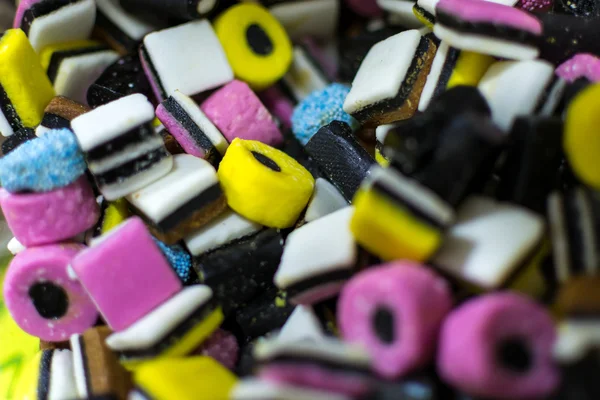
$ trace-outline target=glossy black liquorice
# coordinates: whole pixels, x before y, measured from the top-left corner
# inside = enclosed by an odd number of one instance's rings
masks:
[[[527,117],[520,117],[515,120],[511,129],[509,143],[503,164],[498,173],[500,180],[497,192],[498,199],[519,204],[539,213],[545,214],[547,198],[550,192],[559,186],[559,178],[557,172],[562,162],[563,156],[562,146],[563,130],[563,124],[561,118]]]
[[[121,58],[107,68],[96,81],[88,90],[87,95],[88,104],[93,107],[97,107],[110,102],[134,93],[140,93],[152,100],[154,97],[149,83],[137,55],[128,55]]]
[[[327,177],[332,184],[337,188],[348,201],[352,200],[361,183],[367,175],[369,169],[376,162],[373,158],[360,144],[354,136],[348,124],[338,121],[334,121],[322,127],[308,142],[305,147],[306,151]]]
[[[14,133],[10,136],[5,139],[1,146],[2,154],[5,155],[9,153],[27,141],[31,140],[36,138],[35,131],[30,128],[23,128]]]
[[[215,297],[221,304],[226,315],[242,306],[260,294],[266,289],[273,287],[273,277],[278,266],[283,252],[283,237],[281,231],[274,229],[265,229],[255,234],[243,238],[199,256],[193,257],[193,266],[201,282],[211,287]]]
[[[253,339],[266,334],[283,326],[293,311],[294,307],[287,299],[285,292],[279,291],[273,286],[263,292],[257,297],[248,302],[238,309],[235,314],[235,319],[246,339]]]

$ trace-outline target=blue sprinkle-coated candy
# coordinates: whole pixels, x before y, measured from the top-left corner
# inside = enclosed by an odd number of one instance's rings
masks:
[[[70,130],[66,129],[53,130],[46,133],[41,137],[27,141],[0,159],[0,185],[10,192],[32,191],[37,192],[46,192],[69,185],[82,176],[87,168],[85,160],[74,135]]]
[[[310,139],[322,126],[326,125],[335,120],[346,122],[354,130],[360,126],[357,121],[343,110],[343,103],[350,89],[348,86],[337,83],[333,83],[324,89],[313,92],[308,96],[299,104],[295,107],[292,117],[292,130],[294,134],[304,146]]]
[[[192,266],[192,257],[181,245],[177,244],[169,246],[157,239],[153,238],[156,243],[182,282],[189,282]]]

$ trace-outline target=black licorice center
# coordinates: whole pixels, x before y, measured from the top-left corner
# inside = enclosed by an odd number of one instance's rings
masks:
[[[395,321],[394,314],[389,308],[379,306],[373,315],[372,326],[373,324],[374,331],[378,338],[383,342],[387,344],[393,343],[395,339],[395,328],[394,330]]]
[[[28,294],[41,317],[48,319],[58,319],[66,314],[68,307],[68,297],[64,289],[50,282],[39,282],[30,287]]]
[[[260,153],[253,151],[251,151],[251,152],[255,159],[265,166],[276,172],[281,172],[281,169],[277,163],[268,157]]]
[[[522,338],[509,338],[498,343],[496,350],[496,357],[499,365],[513,372],[520,373],[525,373],[532,367],[532,356],[527,341]]]
[[[255,54],[266,56],[273,52],[273,44],[271,40],[265,31],[257,24],[251,24],[246,31],[246,39],[248,44]]]

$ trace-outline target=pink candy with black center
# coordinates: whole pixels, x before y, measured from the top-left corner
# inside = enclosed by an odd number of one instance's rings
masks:
[[[557,67],[556,71],[556,75],[568,82],[573,82],[582,77],[586,78],[593,82],[600,82],[600,58],[592,54],[582,53],[574,56]]]
[[[338,305],[338,324],[342,337],[348,341],[362,344],[371,354],[376,371],[385,378],[398,377],[425,365],[430,361],[434,353],[439,329],[443,319],[452,307],[452,300],[449,288],[446,282],[424,266],[407,261],[397,261],[369,269],[356,275],[342,290]]]
[[[527,31],[535,35],[540,35],[542,32],[542,25],[540,21],[533,16],[521,10],[515,9],[511,7],[486,1],[476,0],[442,0],[436,5],[436,10],[446,13],[466,22],[475,23],[484,23],[497,24]]]
[[[176,293],[182,288],[181,282],[157,246],[141,219],[134,217],[127,220],[101,238],[91,247],[77,255],[72,262],[73,269],[84,287],[91,297],[110,328],[116,332],[125,329]]]
[[[204,341],[201,347],[194,352],[194,354],[202,355],[211,357],[225,366],[230,369],[234,368],[238,360],[239,346],[234,335],[222,329],[217,329],[209,338]]]
[[[272,146],[277,146],[283,142],[283,137],[272,116],[268,110],[261,102],[257,95],[253,92],[247,84],[235,79],[214,93],[202,103],[201,108],[206,115],[217,127],[230,143],[236,138],[248,140],[256,140]]]
[[[94,325],[98,317],[98,313],[95,306],[79,282],[68,275],[67,268],[74,256],[86,247],[78,244],[59,244],[26,249],[21,252],[12,260],[5,276],[3,294],[6,305],[11,315],[18,325],[26,332],[46,341],[67,341],[71,335],[83,333],[86,329]]]
[[[544,308],[527,297],[515,293],[505,292],[481,296],[467,302],[452,312],[445,321],[441,330],[437,363],[439,373],[445,381],[472,395],[492,398],[505,399],[539,398],[549,395],[559,383],[558,371],[552,359],[552,350],[556,337],[554,324],[550,315]]]
[[[40,193],[26,193],[12,194],[0,188],[0,204],[6,220],[16,239],[22,244],[27,247],[59,242],[73,237],[94,226],[100,215],[100,210],[92,189],[85,176],[65,187],[48,192]]]

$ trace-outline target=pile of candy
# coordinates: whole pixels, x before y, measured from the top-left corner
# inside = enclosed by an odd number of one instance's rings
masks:
[[[0,163],[0,206],[13,236],[7,247],[14,256],[4,277],[3,296],[10,315],[25,332],[40,339],[40,350],[11,393],[13,399],[247,400],[436,399],[600,399],[600,183],[600,29],[600,2],[585,0],[263,0],[21,0],[11,29],[5,25],[10,6],[1,0],[0,37],[0,132],[4,138]]]

